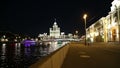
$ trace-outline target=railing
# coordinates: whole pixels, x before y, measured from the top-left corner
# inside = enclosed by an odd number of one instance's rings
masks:
[[[42,58],[39,60],[37,60],[39,61],[34,64],[29,67],[32,68],[61,68],[63,62],[65,58],[69,48],[69,44],[67,44],[65,45],[59,49],[47,56]]]

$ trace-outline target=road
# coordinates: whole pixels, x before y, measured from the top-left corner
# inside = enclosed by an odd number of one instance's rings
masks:
[[[70,48],[67,55],[61,68],[120,68],[120,45],[114,46],[116,45],[100,45],[99,43],[95,45],[86,46],[82,44],[76,43],[71,43],[70,46]]]

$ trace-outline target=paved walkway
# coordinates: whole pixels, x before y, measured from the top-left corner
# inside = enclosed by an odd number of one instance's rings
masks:
[[[71,43],[70,46],[68,53],[65,60],[64,61],[63,66],[62,64],[62,68],[79,68],[79,64],[82,62],[78,59],[80,59],[79,53],[77,53],[81,50],[79,50],[79,46],[83,46],[85,45],[75,43]]]
[[[119,66],[120,61],[119,56],[120,58],[120,46],[115,47],[111,47],[105,46],[107,44],[103,44],[95,45],[97,44],[89,46],[85,46],[84,44],[76,43],[71,43],[70,46],[68,53],[65,60],[64,61],[64,62],[61,68],[120,68],[120,64]],[[111,52],[110,50],[114,50],[116,52]],[[101,45],[100,47],[98,46]],[[115,49],[117,48],[118,50]],[[111,48],[113,49],[110,49]]]

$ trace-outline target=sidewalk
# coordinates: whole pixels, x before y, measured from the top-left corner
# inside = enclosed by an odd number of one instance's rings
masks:
[[[82,45],[81,43],[81,45],[77,43],[71,43],[69,49],[68,54],[67,54],[63,64],[61,68],[80,68],[79,65],[81,62],[80,60],[79,62],[80,57],[79,56],[79,52],[78,54],[79,50],[79,46],[84,46],[84,44]]]
[[[118,42],[114,42],[110,41],[112,42],[93,42],[95,43],[99,44],[98,43],[111,45],[119,45],[120,43]]]
[[[63,64],[61,68],[92,68],[90,67],[95,68],[98,66],[95,67],[95,65],[97,65],[95,61],[94,62],[93,57],[92,59],[89,55],[85,54],[84,49],[86,52],[88,48],[88,51],[92,51],[91,47],[94,48],[94,51],[90,53],[93,53],[94,52],[96,47],[102,47],[100,48],[105,47],[105,50],[108,51],[115,53],[118,53],[116,51],[119,50],[120,50],[120,45],[116,45],[105,43],[93,43],[89,45],[91,46],[84,46],[86,45],[79,43],[74,43],[76,42],[72,43],[71,42],[70,47],[68,53],[66,56],[66,57]],[[109,48],[114,48],[111,50],[113,51],[106,49]],[[80,56],[81,55],[82,55],[83,54],[82,58],[83,57],[82,59]],[[102,52],[103,51],[99,52],[102,53]],[[96,53],[98,54],[99,53],[95,52]],[[113,49],[115,49],[115,52],[114,50]],[[100,68],[99,66],[98,68]]]

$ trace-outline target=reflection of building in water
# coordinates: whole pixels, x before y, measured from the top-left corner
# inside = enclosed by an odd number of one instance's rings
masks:
[[[100,19],[90,26],[88,27],[86,31],[87,31],[86,34],[87,34],[87,38],[90,38],[92,40],[90,41],[97,42],[105,42],[114,41],[112,42],[120,41],[120,0],[114,0],[112,3],[111,10],[107,16],[105,17],[100,18]]]
[[[1,55],[6,55],[6,43],[5,45],[3,42],[2,46],[1,50],[2,48],[1,53],[2,51]]]
[[[52,28],[50,28],[50,37],[57,38],[61,37],[60,36],[60,29],[57,24],[56,19],[55,21]]]

